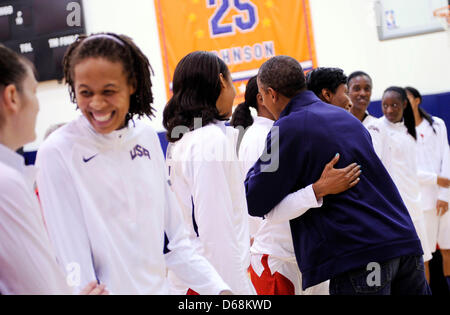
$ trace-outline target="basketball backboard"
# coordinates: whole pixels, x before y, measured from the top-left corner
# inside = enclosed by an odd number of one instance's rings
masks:
[[[378,0],[374,2],[377,20],[377,27],[380,40],[385,40],[409,36],[419,35],[433,32],[444,31],[445,27],[440,22],[433,14],[436,9],[441,8],[448,5],[448,0]]]

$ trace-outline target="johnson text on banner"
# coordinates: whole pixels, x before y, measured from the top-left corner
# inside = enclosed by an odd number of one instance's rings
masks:
[[[193,51],[202,50],[213,52],[225,61],[230,69],[237,92],[236,103],[242,100],[246,82],[251,77],[257,74],[259,67],[267,60],[276,55],[288,55],[295,58],[301,63],[306,71],[316,67],[317,63],[309,4],[309,0],[285,0],[281,1],[271,0],[154,0],[157,14],[159,31],[167,89],[169,96],[174,71],[177,64],[184,56]]]

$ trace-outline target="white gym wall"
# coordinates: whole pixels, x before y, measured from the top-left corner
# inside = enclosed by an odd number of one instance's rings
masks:
[[[310,0],[317,55],[319,66],[334,66],[343,68],[347,74],[359,69],[367,72],[374,78],[374,87],[373,100],[381,98],[382,90],[391,85],[411,85],[417,87],[424,94],[434,94],[450,91],[450,39],[446,32],[435,33],[380,42],[378,37],[373,6],[374,0]],[[159,111],[151,123],[157,131],[163,131],[161,113],[167,99],[165,88],[160,48],[153,0],[90,0],[84,2],[85,23],[88,33],[109,31],[127,35],[133,38],[138,45],[148,57],[155,71],[153,92],[155,97],[154,107]],[[28,151],[36,150],[42,141],[46,129],[52,124],[70,121],[79,115],[68,96],[67,87],[54,81],[40,83],[38,94],[41,106],[37,124],[38,139],[24,149]]]

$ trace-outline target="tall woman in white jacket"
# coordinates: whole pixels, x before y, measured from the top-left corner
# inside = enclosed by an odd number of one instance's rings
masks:
[[[382,100],[382,109],[384,116],[378,120],[371,123],[367,128],[371,134],[375,150],[395,183],[405,204],[408,209],[416,230],[421,242],[424,253],[423,258],[425,262],[431,259],[431,251],[429,247],[425,225],[425,220],[421,205],[421,188],[420,183],[423,179],[419,171],[416,160],[417,144],[417,137],[413,112],[405,90],[399,87],[390,87],[384,92]]]
[[[40,169],[37,181],[50,236],[56,247],[59,260],[69,274],[73,275],[72,283],[80,285],[98,278],[113,294],[168,294],[167,267],[202,294],[216,294],[228,292],[229,288],[205,258],[197,254],[189,240],[182,221],[181,211],[169,186],[163,154],[158,138],[154,130],[134,117],[152,116],[151,68],[148,60],[129,37],[109,33],[89,36],[80,36],[69,48],[64,59],[64,72],[71,96],[82,113],[80,117],[54,132],[39,149],[37,163]],[[163,254],[166,236],[169,242],[167,255]]]
[[[424,212],[428,238],[431,251],[434,253],[438,244],[443,258],[444,275],[449,279],[450,275],[450,214],[448,210],[450,194],[449,184],[450,172],[450,156],[449,147],[445,123],[441,118],[431,116],[420,106],[422,102],[422,97],[418,90],[412,87],[407,87],[406,89],[415,117],[417,136],[417,160],[419,170],[425,180],[421,182],[422,200],[422,208]],[[427,277],[429,281],[429,265],[426,263]]]

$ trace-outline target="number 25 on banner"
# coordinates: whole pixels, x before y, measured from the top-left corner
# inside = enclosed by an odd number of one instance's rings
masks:
[[[257,6],[250,1],[242,0],[206,0],[209,8],[216,7],[216,11],[210,19],[209,21],[209,25],[211,37],[221,37],[236,34],[236,28],[242,32],[248,32],[253,30],[257,25],[259,20],[258,17],[258,11]],[[223,20],[229,11],[234,8],[241,14],[233,16],[233,23],[224,23]],[[247,13],[249,19],[244,19],[243,14]]]

